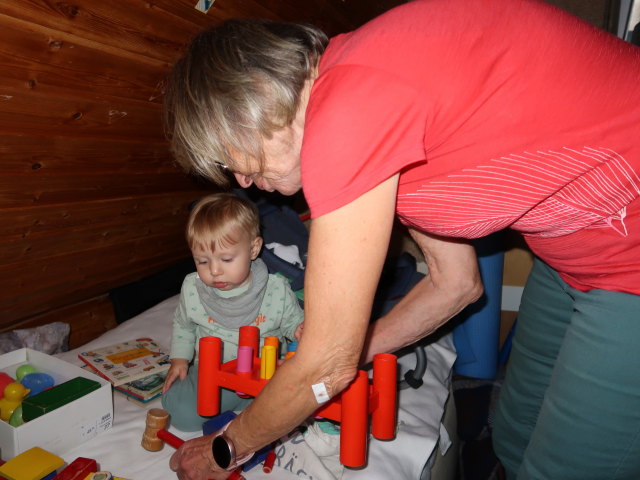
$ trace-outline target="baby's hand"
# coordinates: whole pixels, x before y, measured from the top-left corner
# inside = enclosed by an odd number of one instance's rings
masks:
[[[185,359],[175,358],[171,360],[171,366],[167,372],[162,392],[163,394],[169,389],[176,379],[185,380],[188,370],[189,361]]]
[[[303,322],[299,324],[294,333],[294,336],[296,340],[296,341],[300,342],[304,327],[304,322]]]

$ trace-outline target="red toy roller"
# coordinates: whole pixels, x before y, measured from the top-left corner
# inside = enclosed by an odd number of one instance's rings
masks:
[[[397,398],[397,358],[391,354],[379,354],[374,357],[373,368],[373,382],[371,386],[366,371],[359,371],[355,379],[343,392],[326,403],[316,411],[314,415],[341,422],[340,462],[349,467],[360,467],[366,463],[369,416],[371,414],[372,434],[377,439],[388,440],[395,437]],[[224,388],[256,397],[269,380],[260,378],[260,359],[254,354],[252,371],[238,373],[237,359],[221,364],[222,352],[222,340],[216,337],[205,337],[200,339],[199,348],[198,393],[198,413],[203,416],[212,416],[220,413],[220,388]],[[259,351],[259,332],[257,327],[240,327],[239,346],[251,346],[255,353]]]

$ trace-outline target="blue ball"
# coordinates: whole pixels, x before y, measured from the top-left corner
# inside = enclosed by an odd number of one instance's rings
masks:
[[[55,383],[53,378],[49,375],[44,373],[31,373],[24,376],[20,381],[24,386],[30,390],[29,396],[35,395],[49,388],[54,386]]]

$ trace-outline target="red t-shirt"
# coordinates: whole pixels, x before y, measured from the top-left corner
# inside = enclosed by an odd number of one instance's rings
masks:
[[[534,252],[558,271],[567,282],[578,289],[602,288],[640,294],[640,149],[640,50],[547,4],[526,0],[417,0],[392,10],[353,32],[333,38],[323,56],[307,109],[302,154],[302,185],[314,218],[345,205],[400,171],[397,213],[401,221],[418,229],[443,236],[477,238],[507,227],[521,231]]]

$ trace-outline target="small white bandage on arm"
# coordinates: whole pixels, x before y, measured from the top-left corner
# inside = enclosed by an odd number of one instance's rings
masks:
[[[316,400],[318,404],[323,404],[330,400],[330,397],[325,386],[324,382],[320,382],[322,383],[315,384],[311,386]]]

